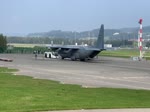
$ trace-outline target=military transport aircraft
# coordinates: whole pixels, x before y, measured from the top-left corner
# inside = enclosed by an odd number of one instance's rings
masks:
[[[73,45],[75,46],[67,45],[58,45],[60,46],[56,45],[57,46],[53,45],[55,46],[49,46],[50,49],[55,52],[59,55],[60,55],[62,59],[66,58],[70,58],[73,62],[74,61],[78,59],[81,61],[89,60],[93,58],[102,51],[105,50],[104,47],[104,26],[102,23],[99,33],[98,38],[96,43],[97,44],[93,46],[95,47],[89,46],[83,46]]]

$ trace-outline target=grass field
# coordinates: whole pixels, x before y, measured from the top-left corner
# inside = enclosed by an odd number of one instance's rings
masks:
[[[101,56],[105,56],[118,57],[127,58],[134,57],[138,57],[139,55],[139,50],[133,49],[120,49],[116,50],[107,50],[100,53]],[[145,51],[144,57],[149,60],[150,58],[150,51]]]
[[[107,50],[100,53],[101,56],[105,56],[116,57],[124,58],[137,57],[139,56],[139,50],[137,49],[119,49],[117,50]],[[18,47],[22,48],[20,47],[25,48],[34,48],[36,46],[46,46],[43,44],[23,44],[13,43],[9,43],[9,45],[13,45],[14,47]],[[145,51],[144,57],[146,60],[150,60],[150,49],[149,51]]]
[[[44,44],[25,44],[13,43],[8,43],[8,45],[11,45],[15,47],[26,47],[24,48],[28,47],[26,48],[32,48],[36,46],[44,46]]]
[[[111,108],[145,108],[150,107],[150,91],[146,90],[138,90],[124,89],[102,88],[82,88],[81,86],[75,85],[63,84],[59,84],[58,82],[46,80],[34,79],[30,77],[14,75],[11,72],[17,71],[13,69],[1,68],[0,69],[0,111],[3,112],[28,112],[50,110],[58,110],[79,109],[90,109]]]

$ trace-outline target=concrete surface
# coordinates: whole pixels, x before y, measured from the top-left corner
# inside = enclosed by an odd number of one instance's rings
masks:
[[[133,61],[129,59],[114,58],[106,57],[100,57],[100,59],[95,60],[87,62],[74,61],[57,59],[44,59],[41,55],[40,57],[39,55],[37,59],[34,59],[34,55],[23,55],[11,54],[13,55],[8,54],[4,54],[0,56],[3,57],[10,58],[14,60],[13,62],[0,62],[0,66],[7,66],[12,68],[16,68],[20,70],[17,74],[26,75],[34,77],[34,78],[47,79],[59,81],[62,83],[77,84],[81,85],[84,87],[110,87],[127,88],[142,89],[146,89],[150,90],[150,61]]]
[[[66,111],[68,110],[64,111],[46,111],[49,112],[150,112],[150,109],[98,109],[96,110],[70,110]]]

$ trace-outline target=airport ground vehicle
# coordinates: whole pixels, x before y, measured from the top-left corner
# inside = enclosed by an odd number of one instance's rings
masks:
[[[47,58],[59,58],[58,54],[57,54],[54,52],[44,52],[44,57]]]

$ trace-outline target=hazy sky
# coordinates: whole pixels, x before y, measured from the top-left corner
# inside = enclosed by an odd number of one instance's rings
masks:
[[[150,0],[0,0],[0,33],[9,34],[26,34],[36,32],[44,32],[52,30],[76,31],[82,31],[95,29],[100,27],[101,23],[105,24],[105,28],[112,28],[135,27],[139,27],[138,22],[139,18],[143,18],[144,19],[143,24],[145,26],[150,25]]]

